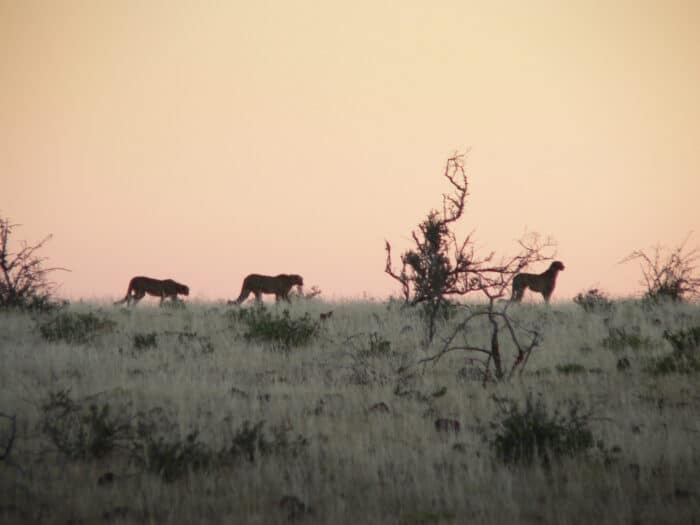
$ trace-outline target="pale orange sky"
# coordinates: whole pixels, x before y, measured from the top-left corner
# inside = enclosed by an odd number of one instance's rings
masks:
[[[43,254],[73,272],[56,274],[63,296],[121,298],[131,276],[141,274],[187,282],[195,299],[235,298],[246,273],[300,273],[329,298],[383,297],[399,289],[384,272],[384,239],[391,240],[396,256],[409,246],[410,232],[448,189],[441,175],[446,156],[469,146],[470,195],[459,232],[474,231],[480,250],[513,253],[516,240],[526,229],[552,235],[559,242],[558,257],[567,264],[554,297],[563,301],[592,285],[617,296],[639,292],[640,273],[636,264],[616,264],[634,249],[679,244],[692,229],[691,245],[700,243],[700,2],[496,1],[381,2],[377,1],[330,2],[30,1],[0,0],[0,213],[23,225],[16,237],[32,241],[54,233]]]

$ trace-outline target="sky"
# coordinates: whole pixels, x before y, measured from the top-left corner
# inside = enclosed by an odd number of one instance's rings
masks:
[[[434,1],[154,1],[0,0],[0,214],[21,225],[13,238],[33,242],[53,233],[43,252],[51,264],[72,270],[54,274],[61,295],[72,299],[121,298],[132,275],[172,278],[189,285],[193,299],[214,300],[235,298],[247,273],[299,273],[329,299],[384,298],[401,290],[384,271],[384,239],[391,241],[395,255],[411,247],[410,233],[450,188],[442,175],[445,160],[456,151],[466,151],[470,193],[457,234],[473,233],[478,253],[513,254],[523,233],[537,231],[558,241],[557,258],[566,263],[553,298],[564,301],[593,286],[617,297],[641,293],[639,265],[618,263],[633,250],[677,245],[693,232],[688,245],[700,245],[700,1]],[[544,272],[546,263],[529,270]]]

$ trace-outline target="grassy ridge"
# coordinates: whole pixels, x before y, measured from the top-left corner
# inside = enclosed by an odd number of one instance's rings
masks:
[[[97,304],[78,304],[50,316],[0,312],[0,413],[17,416],[16,439],[8,462],[0,463],[0,522],[103,523],[229,523],[235,515],[241,523],[401,523],[680,523],[700,515],[699,393],[693,328],[700,325],[698,305],[643,306],[637,302],[616,302],[609,308],[587,311],[574,303],[546,307],[523,305],[510,311],[518,321],[538,324],[545,337],[522,375],[509,383],[483,385],[473,354],[455,352],[424,368],[411,365],[439,351],[439,338],[427,349],[419,312],[403,310],[393,303],[366,302],[330,303],[311,300],[257,314],[217,304],[189,304],[183,308],[138,307],[130,310]],[[514,448],[536,435],[524,430],[537,427],[540,449],[524,457]],[[471,327],[468,341],[484,346],[490,336],[486,324]],[[9,435],[9,419],[0,419],[0,447]],[[460,321],[458,314],[439,328],[443,334]],[[504,340],[502,352],[512,358],[514,351]],[[334,316],[321,322],[318,314],[331,310]],[[569,418],[572,405],[583,420]],[[576,420],[586,428],[575,434]]]

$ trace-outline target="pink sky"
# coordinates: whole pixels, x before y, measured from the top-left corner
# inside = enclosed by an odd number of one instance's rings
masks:
[[[384,272],[384,238],[391,241],[396,254],[409,247],[410,232],[448,189],[441,175],[446,156],[467,147],[471,191],[459,232],[474,231],[480,250],[513,253],[516,239],[526,230],[552,235],[559,243],[558,256],[567,265],[553,297],[562,301],[593,285],[617,296],[640,291],[638,266],[617,263],[633,250],[657,244],[676,245],[692,230],[691,245],[700,245],[700,3],[695,1],[571,2],[467,2],[331,2],[27,1],[0,0],[0,213],[23,225],[16,238],[33,241],[53,232],[54,238],[44,251],[52,263],[73,270],[55,276],[68,298],[122,298],[131,275],[170,277],[188,284],[195,299],[235,298],[246,273],[299,273],[328,298],[384,297],[399,288]]]

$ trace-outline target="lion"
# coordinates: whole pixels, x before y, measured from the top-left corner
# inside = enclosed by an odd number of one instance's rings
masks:
[[[519,302],[522,300],[525,290],[528,288],[534,292],[540,292],[547,304],[555,288],[558,272],[565,269],[564,264],[560,261],[554,261],[546,271],[540,274],[521,273],[516,275],[513,280],[511,301]]]
[[[229,305],[238,305],[245,301],[252,292],[255,296],[257,302],[262,301],[262,294],[274,294],[277,302],[282,299],[290,303],[289,293],[293,286],[303,287],[303,280],[302,276],[295,274],[280,274],[274,277],[257,274],[250,274],[244,279],[240,295],[237,299],[228,301]]]
[[[173,301],[177,301],[177,294],[185,295],[189,295],[189,287],[171,279],[161,280],[143,276],[137,276],[130,280],[126,295],[123,299],[114,303],[115,305],[126,302],[128,307],[133,299],[133,304],[136,304],[147,294],[161,298],[160,303],[162,306],[164,299],[169,297]]]

